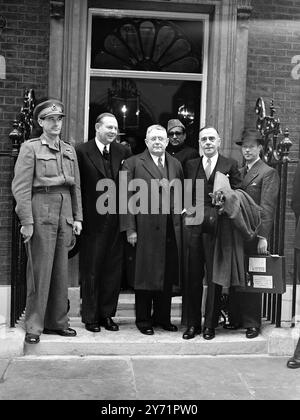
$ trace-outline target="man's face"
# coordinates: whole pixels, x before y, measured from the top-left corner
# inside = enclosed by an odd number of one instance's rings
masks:
[[[43,129],[44,134],[51,138],[56,138],[60,134],[62,126],[62,118],[64,118],[60,115],[51,115],[39,120],[38,119],[39,124]]]
[[[184,143],[186,136],[186,135],[181,127],[174,127],[168,132],[168,136],[170,143],[174,146],[178,146]]]
[[[242,148],[242,153],[247,163],[251,163],[257,160],[259,157],[262,147],[257,141],[253,139],[254,140],[247,140],[243,141]]]
[[[152,129],[148,135],[145,140],[146,145],[150,153],[156,156],[160,156],[163,155],[168,144],[168,139],[165,131],[157,129]]]
[[[210,158],[214,156],[217,153],[220,146],[221,142],[220,138],[217,132],[214,128],[209,128],[202,130],[199,134],[199,144],[201,149],[202,149],[205,156]]]
[[[118,132],[118,123],[116,119],[113,117],[107,116],[103,118],[101,122],[95,124],[96,131],[96,135],[97,139],[105,145],[111,143],[116,139]]]

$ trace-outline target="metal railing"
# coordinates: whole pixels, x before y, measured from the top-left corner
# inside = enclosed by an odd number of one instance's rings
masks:
[[[13,198],[12,219],[11,248],[11,302],[10,325],[13,328],[24,311],[26,303],[26,265],[27,259],[24,244],[20,232],[20,223],[15,212],[15,201]],[[35,97],[34,92],[31,88],[30,90],[25,90],[23,104],[19,116],[13,123],[13,129],[9,135],[12,145],[11,151],[7,153],[13,159],[13,168],[14,168],[19,152],[22,143],[30,138],[33,127],[32,115],[35,104]]]
[[[265,103],[261,97],[256,101],[255,111],[258,116],[257,120],[256,127],[261,133],[263,140],[263,159],[266,163],[275,168],[278,172],[280,180],[280,186],[277,206],[275,214],[275,218],[270,243],[270,252],[284,257],[285,249],[285,230],[287,195],[287,183],[289,168],[291,164],[299,163],[289,158],[289,153],[292,143],[289,137],[289,131],[286,127],[283,137],[279,118],[275,116],[276,111],[273,102],[270,103],[270,114],[266,116]],[[282,294],[264,294],[263,299],[263,307],[262,316],[277,327],[281,327],[282,301]],[[292,307],[295,308],[296,301],[296,279],[294,279],[293,290],[293,298]],[[295,313],[295,309],[291,310]]]

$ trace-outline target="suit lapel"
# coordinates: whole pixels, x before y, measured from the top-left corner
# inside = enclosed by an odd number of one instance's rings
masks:
[[[158,168],[154,162],[147,148],[141,156],[141,160],[143,160],[143,165],[144,167],[151,176],[152,178],[157,179],[161,179],[161,174]]]
[[[200,179],[205,179],[203,180],[207,181],[206,175],[203,166],[203,157],[201,157],[198,166],[197,166],[194,174],[193,181],[194,181],[199,178]]]
[[[242,188],[246,188],[248,185],[252,183],[255,178],[259,175],[259,169],[261,165],[262,161],[260,160],[256,162],[246,174],[243,179],[242,182]],[[242,169],[245,171],[245,168]]]
[[[116,179],[118,175],[120,167],[120,164],[122,160],[122,153],[120,148],[116,146],[117,145],[113,142],[110,147],[111,163],[112,168],[113,178]]]
[[[101,153],[96,144],[95,139],[88,141],[89,147],[87,151],[87,155],[88,157],[99,172],[105,177],[106,177],[106,174],[104,164],[101,155]]]
[[[176,178],[176,175],[175,166],[171,160],[170,157],[169,153],[166,153],[165,155],[166,159],[168,172],[168,176],[169,180],[172,180]]]

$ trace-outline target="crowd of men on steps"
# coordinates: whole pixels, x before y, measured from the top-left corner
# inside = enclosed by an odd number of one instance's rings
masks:
[[[258,131],[246,129],[236,142],[241,148],[244,164],[240,169],[237,161],[220,153],[221,138],[216,127],[206,126],[199,129],[198,150],[186,144],[186,126],[178,119],[169,120],[166,128],[158,124],[149,126],[145,134],[145,151],[133,155],[130,146],[118,140],[119,131],[117,118],[109,112],[100,114],[95,121],[95,137],[74,147],[60,136],[64,115],[64,103],[50,98],[35,106],[33,118],[41,128],[42,134],[23,143],[16,164],[12,187],[27,253],[27,296],[25,316],[26,344],[39,343],[41,334],[56,334],[69,337],[76,336],[76,331],[70,327],[68,316],[68,256],[76,241],[79,252],[79,264],[82,305],[82,321],[89,332],[99,333],[102,327],[115,333],[120,327],[113,319],[116,312],[121,285],[125,245],[133,248],[134,267],[130,282],[135,294],[135,323],[141,334],[154,335],[156,327],[173,333],[179,329],[171,321],[171,301],[174,294],[182,294],[182,323],[185,327],[182,339],[189,340],[201,334],[205,340],[214,339],[219,323],[222,297],[226,292],[229,303],[229,322],[223,326],[227,329],[244,329],[247,339],[253,339],[259,335],[261,326],[261,294],[238,291],[245,285],[244,260],[246,255],[267,255],[279,190],[279,174],[261,159],[263,140]],[[300,343],[288,363],[288,367],[300,367]],[[128,195],[120,191],[120,173],[126,181]],[[208,285],[203,314],[203,284]],[[298,197],[294,188],[294,208],[298,208]],[[126,197],[126,212],[119,197]],[[191,199],[187,208],[185,197]]]

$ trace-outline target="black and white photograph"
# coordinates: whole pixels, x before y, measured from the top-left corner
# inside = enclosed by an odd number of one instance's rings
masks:
[[[72,403],[79,400],[87,416],[118,416],[130,418],[153,416],[201,416],[204,401],[300,400],[300,0],[0,0],[0,401],[70,401],[66,408],[72,416],[82,407]],[[57,415],[55,405],[48,412]]]

